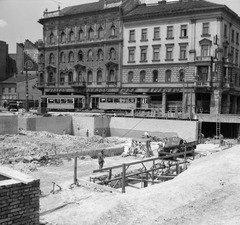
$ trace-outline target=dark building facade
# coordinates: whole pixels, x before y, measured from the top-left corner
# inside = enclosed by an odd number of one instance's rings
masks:
[[[122,16],[130,11],[140,3],[136,0],[100,0],[97,2],[69,7],[52,12],[44,11],[44,17],[38,21],[43,25],[43,42],[38,44],[39,52],[39,57],[38,70],[39,74],[38,87],[42,91],[43,95],[77,95],[81,94],[86,96],[86,107],[88,108],[90,104],[89,96],[93,94],[109,92],[117,94],[121,86],[123,30]]]

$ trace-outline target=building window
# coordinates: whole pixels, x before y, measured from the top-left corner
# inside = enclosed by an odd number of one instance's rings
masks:
[[[186,56],[187,50],[187,46],[185,46],[181,45],[180,48],[180,59],[185,59],[188,57]]]
[[[153,61],[159,61],[160,59],[160,47],[158,46],[153,46]]]
[[[168,38],[172,39],[173,37],[173,26],[167,26],[167,40]]]
[[[198,69],[198,81],[205,81],[203,82],[207,81],[208,77],[208,67],[206,66],[199,66]]]
[[[54,54],[52,52],[49,57],[49,62],[50,64],[54,64]]]
[[[115,80],[115,73],[113,69],[109,71],[109,80],[110,82],[114,82]]]
[[[93,79],[92,71],[88,71],[87,81],[88,83],[92,83]]]
[[[64,73],[60,73],[60,85],[64,85],[65,81],[65,74]]]
[[[145,82],[146,74],[146,72],[144,70],[140,72],[140,81],[141,83]]]
[[[83,52],[80,50],[78,53],[78,61],[83,61]]]
[[[17,93],[17,88],[14,89],[15,93]]]
[[[8,88],[8,92],[11,93],[11,88]]]
[[[134,42],[135,40],[135,30],[130,30],[129,33],[129,40],[130,42]]]
[[[182,68],[179,72],[179,82],[184,82],[185,78],[185,74],[183,69]]]
[[[156,83],[158,82],[158,72],[159,71],[155,70],[153,72],[153,82]]]
[[[49,74],[49,82],[50,84],[54,84],[54,76],[52,72]]]
[[[69,62],[74,62],[74,53],[71,51],[70,50],[69,57]]]
[[[171,82],[171,70],[166,70],[165,75],[165,82]]]
[[[98,70],[97,75],[97,84],[101,84],[102,82],[102,71],[100,70]]]
[[[135,48],[129,48],[129,52],[128,61],[131,62],[135,62]]]
[[[88,39],[93,39],[94,37],[94,32],[92,28],[90,27],[88,31]]]
[[[44,64],[44,55],[42,53],[39,58],[39,63]]]
[[[82,71],[79,71],[78,74],[77,78],[77,82],[83,82],[83,76]]]
[[[235,33],[233,29],[232,32],[231,42],[234,42],[234,37]]]
[[[92,60],[93,62],[93,52],[94,51],[90,50],[88,52],[88,61]]]
[[[74,37],[74,32],[71,30],[69,34],[69,41],[72,42],[73,42],[75,38]]]
[[[72,84],[73,80],[73,73],[71,72],[69,72],[68,77],[68,83],[69,85]]]
[[[239,44],[239,33],[236,33],[236,44]]]
[[[154,30],[154,40],[159,40],[160,38],[160,27],[155,27]]]
[[[111,36],[116,36],[116,28],[114,24],[112,24],[112,27],[111,25],[110,30]]]
[[[103,28],[100,26],[98,30],[98,38],[101,39],[104,37]]]
[[[141,32],[142,32],[141,35],[141,41],[147,41],[147,29],[142,29]]]
[[[224,37],[227,38],[227,26],[228,25],[224,24]]]
[[[79,34],[79,39],[80,41],[84,40],[84,33],[82,29],[80,29]]]
[[[66,36],[64,32],[62,32],[60,38],[61,43],[65,43],[66,41]]]
[[[181,32],[180,37],[187,37],[187,25],[181,25]]]
[[[2,93],[5,93],[5,88],[2,88]]]
[[[43,73],[40,73],[40,83],[41,85],[44,81],[44,77]]]
[[[128,83],[133,83],[133,75],[134,75],[132,71],[129,71],[128,74]]]
[[[51,33],[49,39],[49,43],[51,44],[55,44],[55,37],[53,33]]]
[[[103,61],[103,51],[100,49],[99,48],[97,55],[97,60],[102,61]]]
[[[110,60],[115,60],[116,58],[116,52],[114,48],[111,48],[110,51]]]
[[[201,48],[201,56],[209,56],[209,45],[202,45]]]
[[[140,58],[141,56],[140,61],[142,62],[146,62],[147,60],[147,48],[141,48],[141,54]]]
[[[173,60],[173,47],[171,46],[167,46],[166,49],[166,60]]]
[[[209,23],[203,23],[203,27],[202,34],[205,35],[209,35]]]
[[[236,50],[235,55],[235,64],[238,65],[238,62],[239,58],[238,60],[239,54],[238,50]]]
[[[64,52],[61,52],[60,57],[60,63],[64,63],[65,61],[65,57]]]

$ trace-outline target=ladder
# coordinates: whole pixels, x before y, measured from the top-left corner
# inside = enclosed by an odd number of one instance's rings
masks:
[[[221,123],[220,118],[220,114],[218,114],[220,113],[216,114],[216,137],[220,139],[221,129]]]
[[[199,121],[198,124],[198,142],[201,143],[202,141],[202,121]]]

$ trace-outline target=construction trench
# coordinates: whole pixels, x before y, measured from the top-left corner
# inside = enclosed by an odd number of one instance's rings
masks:
[[[7,128],[13,133],[15,125],[17,132],[13,134],[0,135],[0,147],[7,149],[1,153],[0,162],[4,167],[11,168],[31,175],[40,180],[40,184],[32,179],[29,185],[39,184],[39,196],[42,206],[40,212],[40,218],[50,213],[55,207],[53,204],[50,209],[49,203],[43,204],[51,196],[57,196],[65,193],[67,189],[83,192],[82,188],[88,189],[92,192],[125,193],[131,192],[131,190],[143,188],[161,183],[173,179],[188,168],[195,156],[200,158],[201,154],[190,156],[188,151],[180,154],[176,154],[169,156],[157,157],[157,147],[156,142],[152,142],[152,146],[154,150],[154,154],[148,157],[143,153],[133,156],[122,157],[126,145],[130,146],[131,137],[123,137],[128,132],[129,136],[141,137],[147,127],[149,134],[159,137],[165,135],[173,136],[182,133],[183,137],[191,136],[194,141],[198,130],[197,121],[177,121],[140,119],[136,119],[92,117],[83,117],[58,116],[50,118],[21,118],[19,119],[15,116],[9,118],[13,126]],[[104,143],[99,143],[102,137],[93,135],[95,128],[100,130],[107,129],[107,135],[114,134],[119,134],[120,138],[114,137],[106,137]],[[97,157],[99,150],[103,150],[106,157],[104,166],[102,170],[98,169]],[[10,179],[6,173],[2,182],[6,184]],[[90,137],[86,137],[86,131],[88,128],[90,132]],[[62,134],[63,129],[72,134]],[[13,178],[21,182],[23,181],[17,177]],[[47,133],[46,128],[53,129]],[[42,131],[37,131],[33,129],[42,129]],[[135,129],[126,129],[126,127],[130,127]],[[64,206],[59,204],[56,208]],[[27,131],[30,127],[33,131]],[[53,127],[48,125],[53,123]],[[175,132],[170,132],[173,128]],[[23,128],[21,131],[17,128]],[[219,139],[214,141],[218,143]],[[76,129],[80,126],[80,130]],[[34,192],[36,188],[34,185]]]

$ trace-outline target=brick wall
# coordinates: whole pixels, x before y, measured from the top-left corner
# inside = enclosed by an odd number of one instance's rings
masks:
[[[39,225],[39,190],[40,180],[34,180],[26,184],[20,182],[13,179],[8,179],[0,181],[0,224],[3,225],[11,225],[9,224],[16,225]]]

